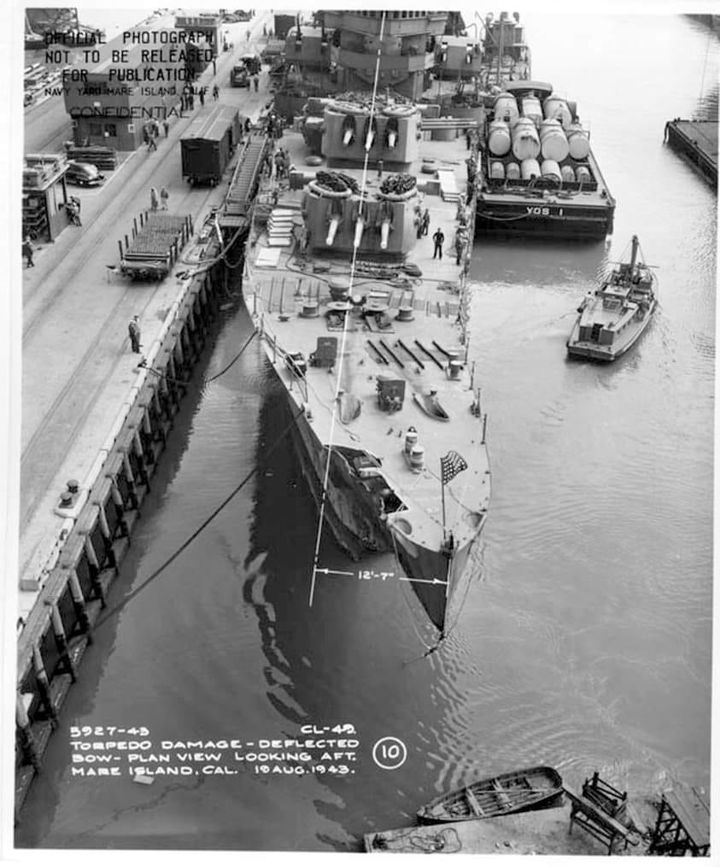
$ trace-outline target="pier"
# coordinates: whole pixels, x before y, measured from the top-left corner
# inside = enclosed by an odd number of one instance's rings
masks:
[[[212,111],[212,103],[171,122],[152,152],[144,147],[123,153],[101,187],[81,190],[83,226],[63,225],[51,241],[36,246],[33,267],[23,270],[23,424],[21,438],[21,474],[17,641],[15,808],[17,815],[39,770],[51,735],[99,619],[110,612],[110,590],[131,540],[131,535],[195,368],[201,357],[232,276],[224,261],[231,245],[223,241],[217,221],[228,183],[188,190],[181,173],[179,140],[194,117]],[[211,90],[216,79],[221,88],[221,99],[243,110],[254,122],[263,109],[265,93],[242,93],[223,86],[233,54],[219,55],[216,70],[208,67],[196,83]],[[127,273],[128,250],[144,231],[155,246],[168,236],[158,274],[147,275]],[[252,199],[259,155],[247,135],[227,165],[225,181],[251,173],[242,195]],[[168,209],[148,212],[150,186],[169,190]],[[131,351],[127,324],[137,314],[141,327],[140,352]],[[241,221],[231,241],[241,240],[248,223]],[[253,31],[263,28],[262,16],[253,21]],[[158,259],[153,245],[143,255]]]
[[[682,156],[684,160],[693,166],[708,180],[716,187],[718,178],[717,169],[718,147],[718,121],[700,121],[675,119],[666,123],[664,140],[677,153]]]

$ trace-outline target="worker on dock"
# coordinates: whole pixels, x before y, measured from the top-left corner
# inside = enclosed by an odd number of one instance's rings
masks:
[[[214,100],[217,101],[219,97],[219,89],[216,83],[213,87],[213,92],[212,90]]]
[[[445,238],[444,234],[441,228],[438,228],[432,237],[434,244],[434,248],[433,259],[438,258],[442,261],[442,248]]]
[[[168,210],[169,193],[166,187],[162,186],[160,191],[161,209],[164,210]]]
[[[140,353],[141,347],[140,339],[141,337],[141,332],[139,322],[139,316],[135,315],[128,325],[128,329],[131,345],[132,352],[136,353]]]
[[[157,211],[159,202],[158,199],[158,195],[157,191],[155,187],[150,187],[150,202],[152,211]]]
[[[25,257],[26,261],[26,267],[34,267],[33,257],[34,249],[29,235],[26,235],[22,245],[22,253]]]

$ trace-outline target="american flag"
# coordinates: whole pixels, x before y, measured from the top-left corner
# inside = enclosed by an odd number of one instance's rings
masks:
[[[461,455],[455,451],[450,451],[447,455],[441,458],[441,476],[442,484],[445,485],[459,473],[468,468],[468,464]]]

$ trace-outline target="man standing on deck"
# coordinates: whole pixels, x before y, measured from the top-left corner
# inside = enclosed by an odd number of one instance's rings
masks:
[[[141,346],[140,341],[141,333],[139,323],[139,316],[135,315],[129,324],[128,329],[131,345],[132,352],[136,353],[140,353]]]
[[[444,234],[440,228],[438,228],[432,237],[434,244],[434,250],[433,259],[437,258],[442,259],[442,246],[444,242],[445,238]]]

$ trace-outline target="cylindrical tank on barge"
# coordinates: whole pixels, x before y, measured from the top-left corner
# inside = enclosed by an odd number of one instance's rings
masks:
[[[521,175],[520,167],[518,163],[514,162],[509,162],[506,167],[506,180],[516,180],[520,179]]]
[[[567,129],[572,122],[573,118],[571,111],[566,100],[558,96],[552,94],[543,101],[543,110],[545,119],[555,119],[559,120],[563,128]]]
[[[503,180],[505,177],[505,168],[503,162],[495,159],[490,162],[490,178],[495,179]]]
[[[588,183],[592,181],[592,176],[587,166],[582,165],[577,167],[575,174],[576,174],[576,179],[578,183]]]
[[[568,165],[561,166],[561,173],[562,181],[571,183],[575,182],[575,172],[572,166]]]
[[[543,117],[542,107],[541,106],[540,101],[536,96],[532,95],[523,97],[521,101],[522,105],[522,113],[523,117],[530,118],[537,126],[542,121]]]
[[[501,120],[495,120],[489,124],[488,143],[489,152],[495,156],[504,156],[509,152],[512,144],[510,130],[507,123]]]
[[[588,156],[590,148],[587,132],[578,124],[572,124],[567,132],[567,137],[569,148],[569,154],[573,159],[580,160],[584,159]]]
[[[541,176],[540,166],[537,159],[531,158],[523,159],[521,163],[521,175],[523,179],[528,180],[539,177]]]
[[[494,102],[494,118],[497,120],[504,120],[512,125],[519,117],[519,112],[516,99],[511,93],[501,93],[496,98]]]
[[[540,153],[540,142],[537,130],[532,120],[528,118],[520,118],[513,127],[512,132],[512,138],[513,142],[512,149],[513,154],[518,160],[537,159]]]
[[[548,159],[544,159],[541,165],[541,176],[550,180],[555,180],[559,183],[562,179],[560,167],[556,160]]]
[[[542,122],[540,128],[540,137],[542,156],[546,159],[554,160],[560,162],[567,158],[569,151],[569,147],[567,139],[559,120],[553,119],[549,119]]]

